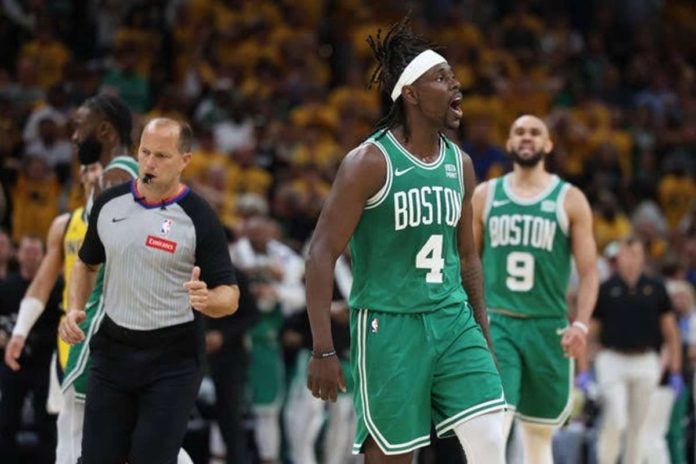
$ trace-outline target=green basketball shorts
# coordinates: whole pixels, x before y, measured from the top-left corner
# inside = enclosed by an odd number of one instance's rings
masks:
[[[490,329],[492,341],[499,367],[506,397],[511,409],[516,409],[516,414],[519,419],[540,424],[561,425],[568,417],[571,407],[571,393],[574,372],[573,360],[565,357],[560,343],[563,332],[568,325],[567,318],[518,318],[490,312]]]
[[[81,330],[85,333],[85,339],[77,344],[72,345],[68,354],[68,359],[64,370],[64,374],[61,386],[62,391],[66,391],[69,386],[74,386],[75,397],[77,400],[84,401],[86,397],[88,379],[91,362],[90,359],[90,342],[98,330],[105,313],[103,302],[103,293],[94,291],[90,296],[84,308],[86,319],[80,325]]]
[[[252,346],[250,356],[250,360],[248,372],[248,382],[251,393],[251,401],[254,406],[279,406],[284,395],[285,377],[284,367],[281,349],[277,343],[269,343],[262,340]]]
[[[351,310],[351,356],[352,372],[355,384],[354,401],[357,417],[357,427],[353,453],[360,453],[367,438],[371,436],[386,455],[403,454],[430,443],[431,422],[435,426],[438,437],[453,435],[452,428],[479,415],[506,409],[506,404],[499,375],[480,328],[475,321],[470,307],[466,305],[424,313],[390,313],[361,309]]]

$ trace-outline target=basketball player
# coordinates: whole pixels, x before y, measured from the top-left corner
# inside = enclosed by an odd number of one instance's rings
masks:
[[[521,420],[525,463],[530,464],[552,464],[552,435],[555,428],[563,423],[570,411],[570,395],[574,375],[572,359],[584,354],[589,322],[598,292],[598,278],[596,270],[596,248],[593,236],[591,210],[583,192],[544,170],[544,158],[553,148],[546,125],[537,117],[526,115],[517,119],[511,127],[506,149],[512,156],[514,168],[511,174],[478,185],[473,197],[474,233],[477,248],[482,251],[486,299],[489,309],[492,340],[510,410],[506,413],[505,436],[509,434],[514,414]],[[571,267],[571,256],[575,259],[580,281],[575,322],[569,326],[565,296]]]
[[[367,463],[410,463],[415,449],[429,445],[431,422],[440,436],[457,434],[470,463],[500,464],[504,462],[503,421],[504,400],[501,382],[486,340],[488,330],[482,291],[481,265],[472,235],[471,202],[475,181],[472,163],[441,131],[458,127],[462,114],[460,85],[446,60],[409,31],[407,18],[391,27],[386,35],[368,39],[379,65],[374,77],[393,102],[389,114],[378,125],[376,132],[346,156],[341,165],[311,241],[306,272],[308,309],[313,337],[313,356],[308,365],[308,387],[316,397],[335,402],[338,388],[346,389],[330,331],[330,313],[335,263],[350,240],[354,280],[349,301],[351,309],[351,360],[355,387],[354,404],[357,416],[357,430],[353,453],[365,453]]]

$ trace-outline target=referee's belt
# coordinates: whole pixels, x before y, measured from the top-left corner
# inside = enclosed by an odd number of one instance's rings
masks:
[[[136,348],[143,348],[162,347],[172,344],[191,344],[196,338],[195,320],[190,322],[185,323],[152,330],[135,330],[126,328],[117,324],[106,315],[105,315],[100,327],[99,332],[111,339]]]

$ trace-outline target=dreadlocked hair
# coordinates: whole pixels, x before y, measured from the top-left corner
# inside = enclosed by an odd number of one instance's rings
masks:
[[[386,34],[382,38],[382,30],[378,29],[376,36],[368,36],[367,41],[378,64],[371,77],[368,88],[371,88],[373,84],[377,84],[381,92],[391,101],[391,92],[404,69],[414,58],[427,49],[437,49],[422,37],[414,35],[409,27],[410,17],[406,16],[398,22],[390,26]],[[379,120],[376,125],[376,131],[382,131],[380,137],[388,130],[399,125],[404,126],[404,136],[408,141],[409,135],[403,101],[400,96],[391,105],[388,113]]]

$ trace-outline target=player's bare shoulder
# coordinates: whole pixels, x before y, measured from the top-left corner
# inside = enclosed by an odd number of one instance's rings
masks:
[[[351,189],[358,189],[365,198],[367,198],[379,191],[386,182],[387,172],[387,163],[384,155],[378,147],[371,143],[365,142],[353,149],[347,154],[342,162],[338,172],[335,185],[341,186],[346,184],[350,185]]]
[[[478,184],[475,189],[472,198],[472,202],[476,203],[480,203],[481,205],[485,204],[490,186],[491,181],[489,179]]]
[[[350,151],[344,159],[342,164],[347,165],[352,169],[369,170],[379,169],[382,172],[386,172],[386,162],[383,154],[379,148],[374,144],[369,142],[364,142]]]
[[[582,220],[591,220],[592,217],[591,208],[585,194],[578,188],[572,185],[571,185],[566,193],[564,201],[564,206],[567,216],[571,221]]]
[[[452,142],[456,148],[456,151],[460,157],[463,165],[471,165],[473,168],[473,162],[469,154],[463,150],[457,145]]]

